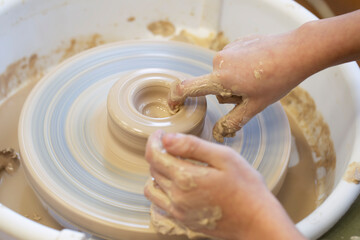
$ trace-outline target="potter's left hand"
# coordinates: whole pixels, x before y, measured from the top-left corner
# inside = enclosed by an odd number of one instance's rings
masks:
[[[280,204],[267,188],[260,174],[255,170],[237,153],[230,148],[205,141],[193,136],[180,134],[166,134],[159,130],[149,137],[146,149],[146,159],[150,165],[151,174],[155,180],[157,187],[152,184],[147,185],[144,191],[145,195],[155,204],[164,210],[174,218],[193,230],[222,239],[303,239],[292,223]],[[194,160],[203,164],[201,165],[183,160],[184,158]]]

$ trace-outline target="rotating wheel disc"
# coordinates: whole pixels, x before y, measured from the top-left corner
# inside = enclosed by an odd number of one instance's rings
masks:
[[[63,224],[68,224],[101,237],[112,238],[157,238],[151,226],[149,212],[150,202],[143,196],[143,188],[146,180],[149,176],[148,165],[142,155],[135,155],[112,138],[107,126],[106,107],[106,100],[110,89],[115,83],[131,73],[140,69],[159,68],[178,72],[185,75],[198,76],[212,72],[212,59],[215,52],[183,43],[144,41],[132,41],[105,45],[86,51],[71,58],[60,65],[52,72],[43,78],[33,90],[24,105],[19,124],[19,144],[27,179],[39,197],[53,215]],[[247,161],[263,175],[270,190],[277,188],[286,171],[290,150],[290,130],[286,115],[279,103],[275,103],[253,118],[234,138],[225,140],[224,144],[233,148],[245,157]],[[228,112],[232,105],[219,105],[214,96],[207,96],[207,109],[202,137],[212,142],[211,130],[218,118]]]

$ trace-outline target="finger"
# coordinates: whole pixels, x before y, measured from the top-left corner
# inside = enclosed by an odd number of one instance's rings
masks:
[[[254,116],[260,111],[256,105],[256,102],[250,101],[246,98],[247,99],[243,99],[241,103],[236,105],[231,111],[220,119],[215,125],[213,129],[213,137],[219,142],[223,142],[225,137],[234,137],[237,131],[238,131]]]
[[[172,184],[171,180],[164,176],[158,172],[153,168],[150,168],[150,172],[152,177],[153,177],[155,181],[160,187],[164,192],[165,193],[169,196],[170,196],[169,193],[171,189],[172,185]]]
[[[151,178],[147,180],[144,190],[144,195],[153,203],[158,206],[162,209],[168,212],[170,212],[171,208],[171,202],[168,196],[157,186],[156,185],[152,179]]]
[[[162,148],[162,143],[158,141],[159,138],[160,140],[165,132],[162,130],[158,130],[149,136],[149,137],[146,144],[145,153],[145,159],[151,164],[153,160],[153,148]]]
[[[210,74],[204,75],[185,80],[181,82],[180,80],[172,83],[170,87],[170,91],[169,96],[168,103],[171,109],[175,109],[177,105],[178,106],[184,103],[184,102],[187,97],[191,97],[204,96],[209,94],[213,94],[225,96],[231,96],[231,90],[225,89],[219,81],[219,78],[215,72]]]
[[[169,197],[159,188],[156,185],[152,179],[149,179],[146,184],[145,188],[144,189],[144,194],[156,207],[153,209],[159,208],[164,211],[165,211],[165,215],[169,215],[174,217],[178,219],[182,219],[184,215],[182,211],[172,204],[172,203]]]
[[[241,96],[233,95],[229,97],[224,97],[220,95],[216,95],[217,99],[220,104],[241,104],[243,100],[243,97]]]
[[[194,136],[177,133],[169,133],[164,135],[162,141],[163,145],[167,152],[173,155],[191,159],[209,164],[209,165],[218,169],[222,169],[225,167],[225,163],[222,159],[226,158],[229,153],[229,148],[213,143],[211,143]]]
[[[164,148],[162,143],[162,139],[165,131],[158,130],[149,137],[147,145],[146,150],[145,156],[150,165],[153,169],[161,174],[165,177],[173,181],[176,177],[177,172],[183,171],[190,172],[195,165],[185,161],[177,158],[168,153]]]

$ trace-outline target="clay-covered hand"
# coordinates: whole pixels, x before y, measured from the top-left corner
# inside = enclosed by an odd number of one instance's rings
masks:
[[[186,98],[211,94],[217,95],[219,103],[232,103],[236,104],[234,108],[217,122],[213,129],[213,136],[219,142],[223,142],[223,137],[233,137],[238,130],[254,116],[268,106],[278,100],[285,95],[300,82],[305,79],[307,75],[306,71],[295,71],[293,61],[296,56],[296,52],[292,46],[295,40],[292,33],[270,36],[253,36],[243,38],[229,44],[221,51],[216,54],[213,60],[213,72],[207,75],[192,78],[172,84],[168,102],[171,109],[176,111]]]
[[[217,238],[228,239],[303,239],[279,203],[267,188],[260,174],[255,170],[237,153],[230,148],[205,141],[193,136],[181,134],[166,134],[160,130],[150,136],[146,149],[146,159],[149,163],[151,172],[155,185],[151,183],[146,186],[144,192],[147,198],[175,219],[191,229]]]
[[[294,87],[313,74],[328,67],[360,58],[360,24],[360,9],[351,13],[331,18],[306,23],[293,31],[283,34],[264,36],[254,36],[242,38],[229,44],[221,51],[216,54],[213,61],[213,72],[208,75],[193,78],[180,82],[175,83],[171,88],[168,104],[174,111],[189,97],[213,94],[217,95],[220,103],[235,103],[236,105],[232,111],[217,122],[213,130],[214,138],[221,143],[224,137],[232,137],[244,124],[270,104],[278,100],[290,91]]]

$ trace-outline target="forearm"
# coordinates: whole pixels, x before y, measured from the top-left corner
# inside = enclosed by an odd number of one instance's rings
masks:
[[[296,240],[306,240],[296,228],[293,223],[290,219],[281,205],[273,195],[269,196],[272,193],[268,193],[268,196],[264,196],[261,201],[262,207],[260,211],[254,213],[255,217],[252,223],[249,227],[249,232],[248,230],[247,235],[244,239],[252,239],[285,240],[289,239]]]
[[[309,22],[303,25],[293,33],[295,37],[298,59],[298,64],[307,67],[306,76],[307,77],[323,69],[339,64],[355,60],[360,59],[360,10],[351,13],[327,19]]]

